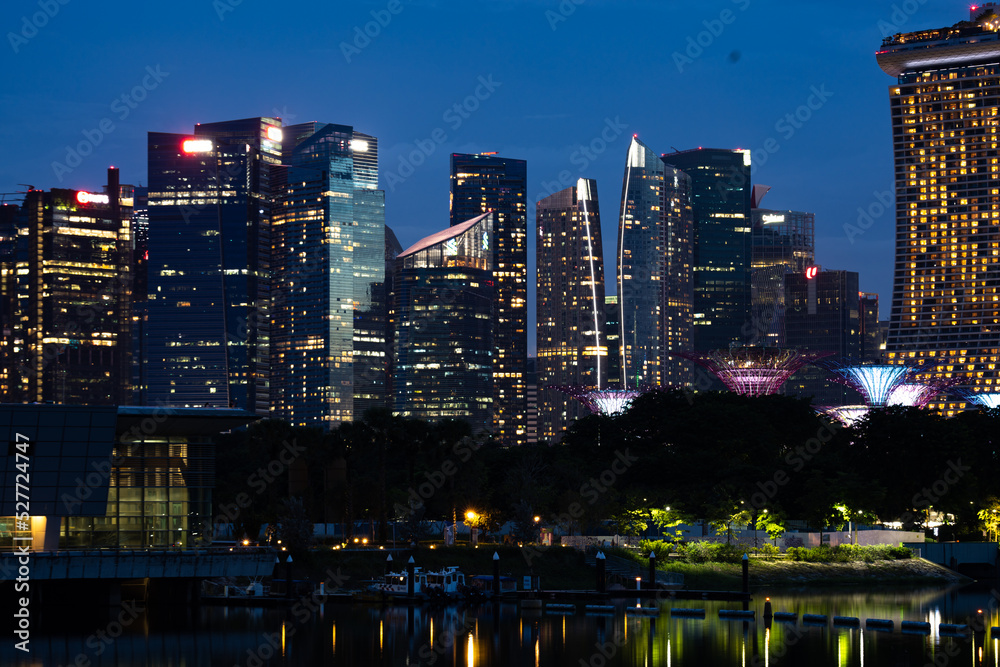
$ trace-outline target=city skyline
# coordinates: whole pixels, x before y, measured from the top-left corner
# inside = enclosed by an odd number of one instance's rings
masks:
[[[251,66],[241,61],[252,47],[241,36],[258,18],[242,4],[181,3],[161,15],[141,39],[123,31],[125,12],[101,19],[68,3],[26,42],[7,43],[10,89],[1,135],[12,157],[0,170],[0,192],[23,190],[18,183],[89,190],[100,186],[107,165],[120,166],[123,182],[139,184],[144,170],[145,131],[186,132],[194,120],[280,115],[287,124],[327,119],[360,127],[382,139],[380,185],[387,193],[387,221],[405,247],[436,229],[448,206],[447,163],[451,153],[492,151],[529,161],[527,215],[533,220],[535,202],[583,177],[598,181],[607,210],[618,209],[620,166],[632,133],[663,151],[704,147],[748,148],[758,156],[753,182],[772,185],[783,208],[816,213],[817,262],[825,267],[860,271],[864,290],[888,296],[891,284],[892,222],[885,213],[858,221],[858,208],[878,214],[879,199],[892,185],[887,80],[871,59],[889,23],[901,31],[955,23],[968,8],[956,2],[928,2],[909,15],[890,2],[846,3],[836,12],[819,7],[740,1],[665,8],[658,3],[567,3],[566,16],[558,3],[513,2],[503,8],[417,3],[363,3],[338,8],[329,26],[303,26],[276,15],[273,40],[283,57]],[[658,33],[658,53],[642,66],[630,63],[625,45],[631,17],[640,10]],[[333,97],[288,71],[315,72],[317,52],[352,95]],[[81,60],[67,44],[75,30],[85,30],[97,40],[113,34],[118,46]],[[456,57],[480,37],[453,30],[460,25],[485,23],[497,26],[487,38],[492,49],[473,59]],[[787,58],[787,41],[795,26],[809,26],[812,47]],[[574,91],[569,76],[590,70],[606,94]],[[24,3],[11,8],[10,33],[20,36],[22,14],[30,19],[38,4]],[[184,48],[199,42],[212,45],[207,63],[192,57]],[[523,53],[509,47],[514,26],[525,33]],[[600,46],[592,56],[574,46],[583,37]],[[652,71],[669,94],[650,90],[647,81]],[[617,221],[606,215],[603,234],[612,239]],[[390,101],[399,95],[409,100],[405,115]],[[537,77],[524,76],[534,62],[540,63]],[[40,93],[38,80],[46,80],[53,93]],[[71,156],[83,141],[88,155]],[[129,8],[142,21],[147,9]],[[92,77],[98,67],[114,76]],[[654,96],[637,106],[638,95]]]

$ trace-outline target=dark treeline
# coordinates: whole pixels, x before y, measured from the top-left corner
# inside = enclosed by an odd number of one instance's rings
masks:
[[[532,535],[534,515],[569,532],[589,531],[608,519],[619,532],[636,532],[650,523],[705,520],[717,525],[782,525],[788,520],[803,520],[816,529],[839,528],[849,520],[866,524],[901,521],[906,528],[924,524],[930,511],[954,515],[955,526],[948,532],[965,536],[982,535],[981,509],[999,508],[1000,468],[994,439],[1000,426],[1000,412],[970,411],[949,419],[917,408],[892,408],[876,411],[850,429],[814,412],[807,401],[781,396],[746,398],[731,393],[658,391],[639,397],[628,412],[615,417],[590,416],[575,423],[559,446],[537,445],[503,448],[485,436],[474,437],[462,421],[426,422],[395,417],[387,411],[371,411],[359,422],[345,423],[328,433],[268,419],[219,438],[215,511],[236,523],[237,533],[255,536],[262,523],[278,521],[285,497],[301,497],[310,519],[317,522],[346,524],[348,537],[355,532],[383,540],[407,537],[423,519],[462,520],[467,510],[476,511],[480,527],[490,531],[510,519],[524,537]]]

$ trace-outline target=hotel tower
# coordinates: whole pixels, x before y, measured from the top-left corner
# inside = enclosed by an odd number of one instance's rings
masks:
[[[1000,125],[1000,19],[994,2],[973,7],[970,21],[944,28],[894,35],[885,39],[877,54],[878,65],[897,81],[889,88],[895,172],[896,208],[896,245],[894,285],[885,357],[891,363],[921,363],[946,377],[960,377],[963,384],[983,391],[996,389],[1000,340],[1000,157],[997,150]],[[935,407],[951,410],[958,404]]]

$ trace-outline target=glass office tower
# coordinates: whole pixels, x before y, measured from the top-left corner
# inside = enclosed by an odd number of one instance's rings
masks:
[[[785,347],[784,315],[785,311],[785,275],[791,273],[801,273],[814,264],[815,248],[815,214],[804,212],[755,208],[751,210],[752,222],[752,274],[751,278],[752,328],[746,341],[752,345]]]
[[[619,225],[617,255],[622,389],[650,386],[685,385],[691,381],[690,361],[669,353],[692,350],[692,230],[691,179],[681,171],[666,164],[636,137],[629,146],[623,182],[622,207]]]
[[[389,356],[387,349],[388,308],[385,290],[386,272],[386,239],[384,191],[377,189],[378,139],[356,131],[350,126],[313,122],[284,128],[282,174],[275,179],[280,189],[273,227],[273,272],[281,279],[275,282],[272,366],[274,415],[298,425],[335,426],[341,422],[360,419],[369,407],[387,407]]]
[[[994,3],[973,6],[970,21],[939,29],[897,34],[885,39],[876,56],[881,69],[897,80],[889,89],[895,171],[896,215],[896,248],[893,293],[886,346],[886,362],[895,364],[924,362],[946,378],[959,378],[964,385],[995,392],[999,378],[997,364],[1000,357],[1000,204],[997,115],[1000,111],[1000,25]],[[934,403],[936,408],[957,409],[961,404]]]
[[[199,407],[235,407],[266,415],[269,410],[271,213],[273,200],[270,174],[281,159],[281,121],[273,118],[251,118],[243,120],[197,125],[193,134],[148,133],[149,298],[146,331],[146,403]]]
[[[487,213],[423,239],[398,256],[395,279],[396,289],[394,303],[395,326],[393,390],[394,411],[397,415],[433,421],[448,418],[467,420],[476,433],[493,429],[495,329],[496,290],[493,278],[493,213]]]
[[[526,440],[526,396],[525,367],[527,356],[527,211],[526,161],[500,157],[492,153],[478,154],[452,154],[451,159],[451,226],[456,225],[489,211],[495,212],[494,223],[495,242],[493,264],[497,300],[495,341],[496,345],[494,383],[495,437],[507,444],[523,444]]]
[[[682,170],[690,177],[694,226],[694,350],[704,351],[745,344],[753,331],[751,308],[751,219],[750,150],[696,149],[663,155],[664,162]]]
[[[572,422],[590,413],[581,402],[549,386],[587,386],[603,388],[607,383],[607,345],[604,330],[605,290],[599,204],[595,180],[580,178],[576,184],[537,202],[536,219],[538,233],[536,243],[537,290],[536,295],[536,327],[539,438],[555,443]]]
[[[20,402],[49,402],[83,405],[114,405],[131,403],[132,243],[131,231],[132,186],[120,186],[118,169],[108,169],[108,184],[101,193],[61,189],[27,191],[17,223],[18,236],[14,259],[14,279],[8,286],[13,288],[11,339],[12,380],[6,400]]]

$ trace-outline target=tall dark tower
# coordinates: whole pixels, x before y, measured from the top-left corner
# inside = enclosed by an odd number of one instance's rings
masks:
[[[197,125],[193,134],[148,133],[149,289],[145,380],[148,387],[144,398],[149,405],[159,402],[177,406],[232,406],[266,415],[270,407],[270,276],[272,193],[271,172],[280,161],[282,134],[280,119],[258,118]]]
[[[694,234],[694,350],[704,351],[745,344],[754,330],[751,311],[751,276],[752,268],[750,150],[696,149],[664,155],[663,160],[685,172],[691,179]]]
[[[490,211],[494,211],[493,275],[496,288],[494,378],[494,435],[504,444],[523,444],[526,440],[526,382],[525,377],[527,354],[527,254],[526,161],[499,157],[494,154],[453,154],[451,158],[451,227]]]
[[[621,389],[634,389],[640,386],[680,386],[691,382],[690,362],[672,353],[690,351],[692,347],[692,234],[691,179],[683,172],[667,164],[634,136],[629,148],[623,182],[617,249],[617,270]]]
[[[997,158],[998,129],[995,121],[1000,107],[1000,23],[995,2],[973,6],[970,20],[951,27],[887,36],[877,54],[878,65],[897,81],[889,89],[895,171],[896,213],[895,272],[885,360],[893,364],[923,362],[949,378],[958,378],[966,385],[982,391],[996,391],[1000,373],[1000,194],[995,186],[1000,174]],[[958,403],[937,403],[933,406],[950,411],[959,407]]]
[[[605,326],[605,289],[599,205],[596,181],[580,178],[576,185],[556,193],[538,202],[536,212],[538,232],[536,250],[537,281],[536,314],[539,438],[555,443],[573,421],[589,414],[581,402],[560,391],[546,388],[552,386],[590,386],[604,388],[607,384],[608,371]]]

